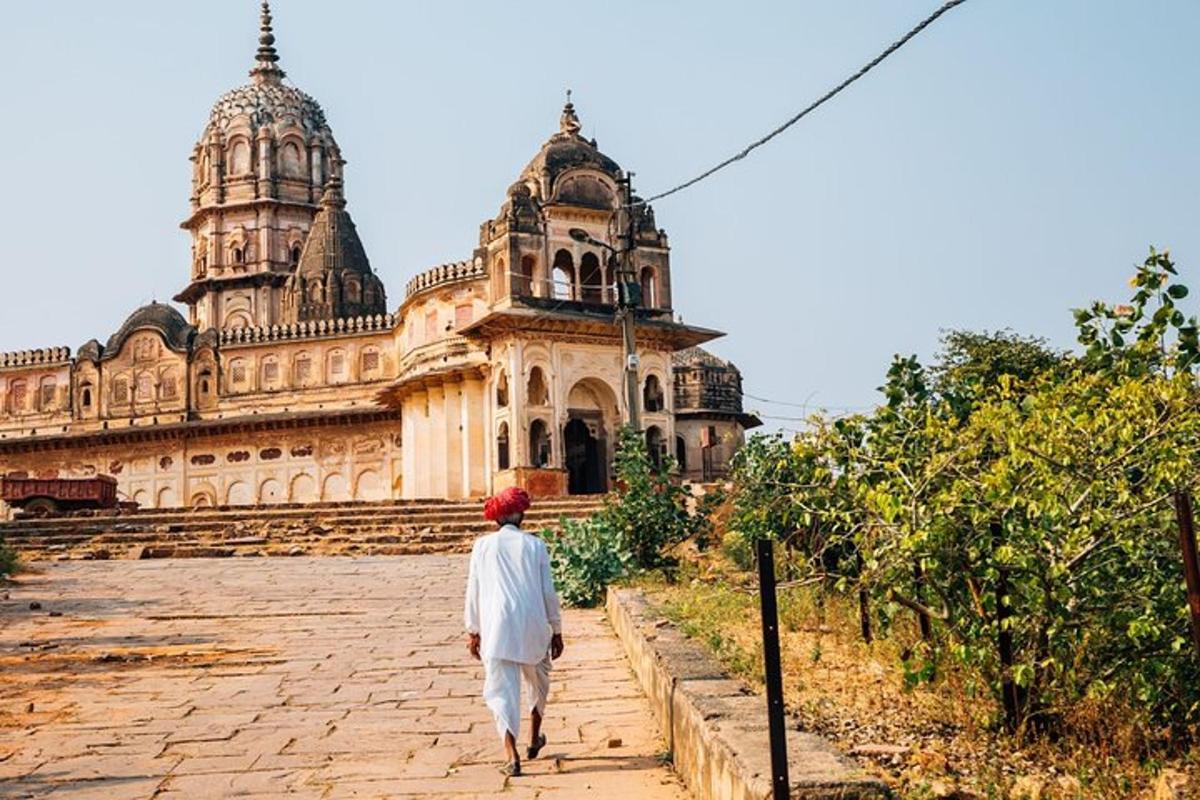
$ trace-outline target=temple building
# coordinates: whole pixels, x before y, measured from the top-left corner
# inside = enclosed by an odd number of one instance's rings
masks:
[[[623,388],[626,363],[617,313],[618,279],[611,248],[621,247],[623,170],[587,137],[569,100],[555,131],[513,182],[496,216],[483,222],[469,258],[423,271],[409,281],[399,306],[393,308],[348,210],[341,152],[319,103],[284,80],[266,2],[251,82],[219,98],[192,153],[191,211],[182,226],[192,240],[188,281],[171,304],[153,303],[136,310],[106,342],[0,354],[0,472],[53,477],[113,475],[123,497],[148,508],[479,496],[516,483],[542,495],[603,492],[609,488],[616,435],[629,410]],[[670,246],[649,205],[634,201],[632,261],[642,299],[635,322],[642,427],[654,455],[676,457],[683,477],[705,480],[721,477],[755,417],[743,412],[740,372],[698,347],[721,333],[681,323],[673,308]]]

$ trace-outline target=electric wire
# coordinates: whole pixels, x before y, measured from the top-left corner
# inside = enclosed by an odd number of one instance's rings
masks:
[[[856,72],[805,108],[764,136],[748,145],[741,151],[690,179],[667,190],[643,199],[635,200],[630,207],[648,204],[675,194],[697,184],[725,168],[747,157],[750,153],[766,144],[787,130],[865,75],[901,48],[947,12],[966,2],[966,0],[949,0]]]

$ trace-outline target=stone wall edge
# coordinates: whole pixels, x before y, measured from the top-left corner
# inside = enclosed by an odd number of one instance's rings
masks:
[[[652,610],[642,590],[610,587],[606,599],[606,612],[664,734],[676,770],[697,800],[772,800],[765,715],[759,706],[766,703],[739,682],[732,680],[701,646],[688,640],[675,627]],[[884,783],[866,774],[819,737],[789,729],[789,767],[792,797],[807,800],[883,800],[893,797]]]

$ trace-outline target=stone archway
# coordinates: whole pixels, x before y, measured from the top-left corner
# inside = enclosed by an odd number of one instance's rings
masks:
[[[611,450],[619,420],[619,408],[616,394],[605,381],[595,378],[586,378],[576,383],[568,394],[567,421],[563,429],[564,461],[568,474],[568,493],[573,494],[598,494],[608,491],[612,456]]]

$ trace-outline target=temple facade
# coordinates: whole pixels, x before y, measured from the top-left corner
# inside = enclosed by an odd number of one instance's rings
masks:
[[[673,306],[670,249],[649,205],[622,203],[623,170],[586,137],[571,102],[562,111],[558,127],[512,184],[496,216],[483,222],[469,258],[421,272],[409,281],[399,306],[393,308],[348,212],[341,153],[319,103],[284,80],[266,2],[251,82],[219,98],[192,153],[191,213],[181,225],[191,238],[190,269],[175,305],[155,303],[137,309],[106,342],[0,354],[0,472],[59,477],[113,475],[123,498],[148,508],[479,496],[516,483],[542,495],[604,492],[610,484],[616,434],[629,411],[623,388],[626,362],[616,317],[618,278],[610,249],[633,237],[632,261],[642,298],[635,325],[643,429],[653,454],[676,457],[683,477],[720,478],[754,418],[742,410],[741,376],[734,367],[698,347],[721,333],[680,323]],[[617,235],[628,213],[634,213],[632,237]]]

